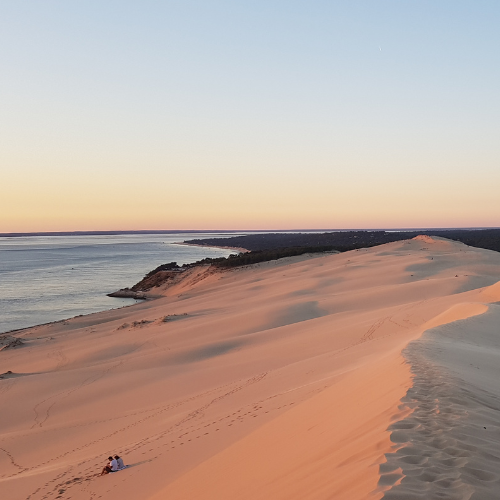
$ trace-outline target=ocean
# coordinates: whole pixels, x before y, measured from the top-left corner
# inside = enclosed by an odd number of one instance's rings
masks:
[[[178,245],[174,243],[194,238],[227,237],[228,233],[170,233],[160,234],[91,235],[0,237],[0,333],[115,308],[133,304],[135,299],[110,298],[105,295],[119,289],[132,286],[153,269],[162,264],[175,261],[180,265],[197,261],[206,257],[228,256],[233,251],[224,249]]]

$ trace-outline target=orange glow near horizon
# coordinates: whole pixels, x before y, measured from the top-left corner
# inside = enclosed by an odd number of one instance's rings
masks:
[[[98,207],[88,212],[68,211],[55,212],[41,211],[24,218],[22,212],[16,217],[9,217],[7,221],[1,221],[0,232],[7,233],[28,232],[75,231],[158,230],[290,230],[309,229],[384,229],[466,227],[498,227],[498,221],[494,216],[486,217],[474,212],[455,214],[444,211],[434,214],[429,210],[417,216],[408,211],[401,211],[396,214],[371,214],[371,218],[362,213],[338,213],[329,217],[320,213],[304,214],[297,210],[281,216],[258,213],[250,214],[244,213],[221,214],[216,212],[204,213],[203,217],[192,214],[161,216],[162,209],[145,211],[131,208],[116,211]]]
[[[311,229],[471,227],[499,227],[500,204],[495,184],[484,185],[477,179],[455,179],[452,183],[448,178],[434,176],[433,184],[424,177],[407,183],[390,172],[365,178],[332,172],[292,175],[284,182],[285,173],[247,180],[241,175],[234,175],[228,180],[206,179],[199,183],[185,175],[172,183],[160,169],[148,168],[139,173],[129,172],[122,177],[102,173],[98,176],[62,175],[44,168],[28,180],[22,180],[15,170],[8,174],[9,184],[14,187],[0,198],[0,232],[28,232],[98,230],[134,230],[231,229],[236,230]]]

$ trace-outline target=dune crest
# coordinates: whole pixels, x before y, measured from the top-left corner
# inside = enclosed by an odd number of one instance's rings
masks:
[[[430,236],[426,235],[418,235],[414,237],[413,240],[420,241],[421,241],[425,243],[435,243],[437,240],[434,238]]]
[[[486,304],[477,302],[471,302],[469,303],[463,303],[455,304],[442,313],[429,320],[423,325],[422,330],[425,331],[435,327],[461,320],[484,313],[488,310],[488,306]]]
[[[484,288],[481,292],[481,298],[486,302],[496,302],[500,301],[500,280],[499,282]]]

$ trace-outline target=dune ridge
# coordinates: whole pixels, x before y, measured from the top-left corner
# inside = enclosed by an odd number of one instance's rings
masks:
[[[1,372],[13,372],[0,382],[1,405],[10,409],[0,414],[0,496],[15,500],[108,498],[111,494],[125,499],[196,498],[339,498],[381,498],[404,482],[404,467],[386,471],[387,456],[402,445],[394,442],[390,423],[403,421],[412,410],[403,402],[415,376],[400,351],[430,328],[486,312],[486,304],[499,299],[500,254],[441,239],[418,238],[335,255],[295,257],[215,274],[208,273],[152,290],[160,298],[125,308],[29,329],[16,333],[25,345],[0,353]],[[95,477],[109,453],[118,453],[133,467],[111,476]]]
[[[398,450],[386,456],[387,460],[381,468],[386,474],[396,476],[392,471],[399,470],[398,484],[384,495],[384,499],[405,499],[412,500],[434,498],[458,500],[478,499],[485,500],[498,498],[500,483],[500,391],[498,384],[500,373],[500,336],[498,330],[500,315],[500,306],[492,304],[480,315],[476,315],[429,329],[422,337],[411,342],[403,353],[411,364],[415,381],[401,402],[411,411],[407,417],[391,425],[391,440],[401,446]]]

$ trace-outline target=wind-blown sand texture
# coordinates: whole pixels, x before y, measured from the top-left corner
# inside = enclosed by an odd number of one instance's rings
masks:
[[[0,378],[0,499],[75,499],[221,499],[329,499],[498,498],[500,447],[497,385],[499,360],[498,306],[500,297],[500,254],[445,240],[423,237],[345,253],[296,257],[218,273],[194,271],[172,287],[151,291],[162,298],[124,308],[28,329],[16,334],[25,344],[0,351],[0,373],[12,372]],[[131,467],[118,473],[97,477],[109,454],[119,453]]]

